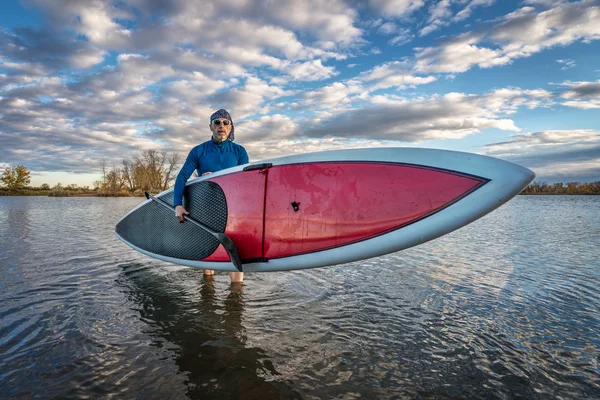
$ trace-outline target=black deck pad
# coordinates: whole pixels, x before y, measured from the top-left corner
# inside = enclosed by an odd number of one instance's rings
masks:
[[[214,253],[220,242],[210,234],[190,222],[180,223],[175,216],[175,210],[170,210],[155,202],[151,201],[130,214],[117,225],[116,231],[121,237],[135,246],[147,251],[165,256],[182,259],[200,260]],[[184,193],[184,206],[192,218],[218,232],[225,232],[227,220],[227,205],[225,195],[220,186],[214,182],[202,181],[186,186]],[[157,196],[169,204],[173,204],[173,192],[171,191],[161,196]]]

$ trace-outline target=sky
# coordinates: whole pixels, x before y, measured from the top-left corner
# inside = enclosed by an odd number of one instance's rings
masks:
[[[179,154],[184,159],[193,146],[210,139],[209,116],[222,107],[232,114],[237,142],[247,149],[251,161],[323,150],[377,147],[422,147],[472,152],[512,161],[532,169],[540,182],[600,181],[600,0],[569,1],[539,0],[510,1],[490,0],[290,0],[272,1],[230,0],[112,0],[21,0],[0,3],[0,169],[21,164],[31,171],[31,184],[92,186],[100,177],[103,159],[110,168],[151,148]]]

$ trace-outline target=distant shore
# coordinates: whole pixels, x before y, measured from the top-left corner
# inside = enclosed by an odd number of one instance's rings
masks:
[[[92,192],[72,192],[68,191],[58,192],[54,192],[50,190],[30,190],[26,189],[22,190],[9,190],[0,188],[0,196],[26,196],[49,197],[145,197],[143,193],[125,193],[111,194]]]
[[[74,185],[62,186],[60,183],[53,187],[46,184],[39,187],[23,186],[16,188],[0,187],[0,196],[36,196],[59,197],[145,197],[145,190],[154,193],[160,193],[169,187],[169,183],[164,183],[159,185],[147,184],[140,186],[131,185],[130,188],[122,185],[111,185],[99,182],[93,189],[88,186],[80,187]],[[600,181],[581,183],[577,182],[557,183],[549,184],[543,181],[536,181],[527,186],[519,195],[600,195]],[[143,189],[139,187],[152,187],[161,189]]]

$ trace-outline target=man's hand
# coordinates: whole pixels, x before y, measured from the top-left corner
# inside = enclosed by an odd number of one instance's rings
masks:
[[[183,206],[179,205],[180,206],[176,206],[175,210],[176,214],[176,216],[179,220],[181,224],[182,223],[185,221],[184,216],[185,215],[189,215],[189,213]],[[206,172],[201,175],[203,176],[213,173],[211,172]]]
[[[189,213],[183,206],[179,205],[180,206],[176,206],[175,210],[177,219],[179,219],[180,223],[182,223],[186,220],[184,220],[184,215],[189,215]]]

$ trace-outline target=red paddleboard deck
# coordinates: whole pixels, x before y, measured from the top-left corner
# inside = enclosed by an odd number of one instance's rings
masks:
[[[358,260],[395,251],[421,243],[463,226],[499,206],[522,190],[533,178],[533,172],[514,164],[492,158],[463,153],[423,149],[373,149],[330,152],[288,157],[226,170],[188,182],[184,195],[184,205],[192,217],[216,231],[225,233],[234,243],[246,271],[262,271],[310,268]],[[116,226],[116,235],[133,248],[151,256],[180,264],[210,269],[235,270],[228,254],[219,242],[188,222],[179,225],[172,210],[158,206],[150,200],[130,212]],[[172,189],[156,196],[172,204]]]
[[[228,222],[225,233],[237,243],[242,260],[281,258],[325,250],[346,245],[368,239],[402,227],[426,217],[450,205],[487,182],[484,178],[459,174],[454,172],[411,165],[371,162],[328,162],[285,165],[249,171],[208,179],[222,188],[228,201]],[[207,261],[229,261],[227,254],[221,246]]]

